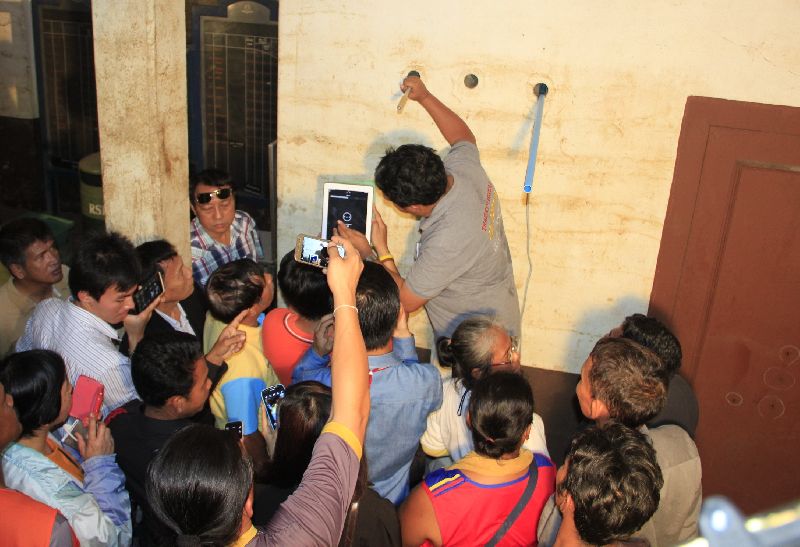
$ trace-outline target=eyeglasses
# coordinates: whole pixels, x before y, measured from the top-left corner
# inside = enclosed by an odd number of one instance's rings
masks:
[[[518,354],[518,337],[510,337],[511,344],[503,362],[490,364],[492,367],[507,366],[511,365],[515,363],[515,355]]]
[[[209,204],[211,201],[213,196],[215,196],[220,200],[225,200],[231,197],[233,192],[232,188],[229,187],[225,188],[220,188],[212,192],[200,193],[196,194],[196,200],[198,204]]]

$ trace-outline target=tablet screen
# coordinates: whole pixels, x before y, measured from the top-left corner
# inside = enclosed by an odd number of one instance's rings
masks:
[[[330,239],[333,234],[333,230],[337,225],[337,221],[341,220],[349,227],[357,230],[362,233],[366,233],[366,221],[368,206],[368,193],[350,190],[332,189],[329,192],[326,224],[327,228],[326,234],[323,235],[325,239]]]

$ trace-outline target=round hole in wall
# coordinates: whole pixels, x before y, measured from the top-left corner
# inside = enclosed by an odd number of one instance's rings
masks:
[[[478,77],[476,75],[469,73],[471,74],[466,75],[464,79],[464,84],[466,87],[471,89],[476,87],[478,85],[479,81]]]

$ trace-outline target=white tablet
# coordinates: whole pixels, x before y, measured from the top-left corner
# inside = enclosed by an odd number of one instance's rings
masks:
[[[366,184],[355,184],[325,183],[323,197],[322,229],[321,234],[324,239],[330,239],[339,219],[349,227],[364,233],[369,241],[371,234],[371,227],[374,187]]]

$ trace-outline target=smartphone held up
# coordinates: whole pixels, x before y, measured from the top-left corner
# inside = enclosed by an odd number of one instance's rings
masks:
[[[297,262],[321,268],[327,267],[329,260],[329,240],[322,239],[304,234],[300,234],[297,238],[294,257]],[[345,252],[343,246],[336,246],[340,257],[344,258]]]
[[[281,399],[285,397],[286,391],[283,384],[278,384],[276,385],[265,388],[261,393],[262,400],[265,407],[267,417],[273,430],[277,430],[279,425],[278,410],[278,404]]]
[[[163,279],[160,272],[157,271],[145,281],[141,285],[133,295],[135,307],[135,313],[138,314],[143,311],[157,298],[164,292],[164,288]]]

